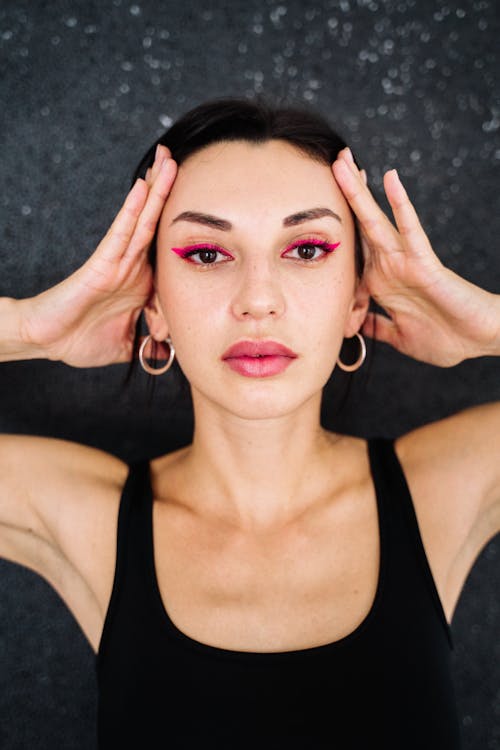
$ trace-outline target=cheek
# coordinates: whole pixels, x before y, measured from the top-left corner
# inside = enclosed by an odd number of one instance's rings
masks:
[[[332,350],[342,338],[346,319],[350,309],[350,303],[352,296],[350,292],[350,284],[343,283],[338,277],[334,277],[321,284],[315,285],[314,290],[298,289],[295,298],[290,300],[289,310],[294,329],[307,346],[319,351]]]
[[[354,295],[356,284],[356,278],[353,253],[346,252],[336,257],[328,258],[320,268],[305,272],[290,279],[289,291],[291,299],[295,301],[294,306],[299,310],[307,310],[311,315],[320,310],[335,320],[342,317],[348,309]]]
[[[307,347],[313,349],[319,361],[328,356],[328,352],[336,353],[343,339],[346,323],[351,313],[356,285],[356,278],[352,257],[348,262],[329,266],[328,271],[308,283],[307,279],[295,287],[293,296],[289,296],[289,309],[294,330]],[[327,364],[327,368],[334,365],[335,358]]]
[[[180,272],[178,267],[168,268],[169,264],[164,264],[159,270],[157,281],[157,290],[164,315],[167,322],[170,334],[175,344],[179,349],[179,359],[182,350],[193,349],[198,352],[199,346],[204,347],[208,340],[222,324],[227,325],[227,290],[222,289],[214,283],[207,283],[206,279],[200,280],[189,273]]]

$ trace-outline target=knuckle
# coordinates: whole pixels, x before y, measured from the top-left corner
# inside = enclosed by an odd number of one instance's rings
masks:
[[[404,221],[399,223],[399,233],[403,236],[407,237],[413,234],[417,231],[417,226],[412,222]]]
[[[360,201],[362,196],[363,192],[362,188],[359,186],[351,188],[346,188],[345,192],[349,199],[356,202]]]
[[[127,221],[136,221],[140,213],[140,208],[125,204],[118,215],[116,221],[124,220]]]
[[[152,234],[156,231],[157,223],[157,219],[152,217],[146,217],[140,221],[140,230],[145,230],[148,234]]]
[[[154,190],[155,196],[160,199],[160,200],[163,204],[166,200],[169,194],[170,190],[170,185],[166,186],[157,186]]]
[[[409,196],[400,196],[402,197],[398,197],[394,198],[394,206],[396,209],[411,208],[412,208],[412,205],[408,197]]]
[[[130,238],[130,233],[127,232],[118,228],[112,228],[107,236],[108,239],[122,243],[127,243]]]
[[[367,234],[374,235],[380,233],[380,222],[379,218],[367,216],[363,222],[363,228]]]
[[[126,255],[130,257],[135,257],[144,254],[150,246],[150,242],[138,241],[140,242],[132,242],[128,247]]]

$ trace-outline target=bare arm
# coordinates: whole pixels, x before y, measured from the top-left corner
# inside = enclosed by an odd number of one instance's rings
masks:
[[[467,409],[448,418],[421,427],[400,438],[396,443],[396,449],[408,480],[424,541],[444,606],[450,619],[466,578],[483,547],[500,529],[500,403],[493,403]]]
[[[0,556],[6,559],[34,570],[52,585],[72,612],[93,649],[97,651],[107,604],[111,595],[116,553],[116,528],[120,496],[127,472],[127,466],[109,454],[85,446],[52,439],[3,434],[0,438]]]
[[[152,290],[152,272],[148,262],[148,250],[176,173],[176,166],[165,147],[160,147],[147,181],[137,180],[106,235],[90,258],[74,273],[62,282],[32,298],[21,300],[6,298],[0,299],[0,361],[43,358],[64,362],[73,366],[91,367],[126,361],[131,357],[135,323]],[[57,475],[66,473],[67,460],[60,462],[57,450],[50,441],[3,436],[1,440],[0,473],[0,523],[41,531],[34,504],[44,486],[57,486]],[[38,460],[37,451],[43,454],[43,461]],[[76,464],[69,469],[70,474],[76,470]],[[33,513],[29,515],[28,508],[33,506]],[[13,495],[18,502],[10,500]]]
[[[31,359],[41,355],[36,346],[31,345],[27,342],[23,341],[23,337],[21,332],[23,319],[25,316],[27,304],[25,300],[17,300],[10,298],[0,298],[0,361],[6,361]]]
[[[0,361],[40,358],[62,361],[73,366],[99,366],[127,360],[131,357],[135,323],[152,290],[152,272],[148,262],[148,248],[175,176],[176,166],[163,146],[147,181],[137,180],[106,236],[86,263],[68,278],[45,292],[26,300],[0,299]],[[43,438],[0,435],[0,555],[29,566],[47,577],[48,567],[56,565],[56,559],[73,555],[77,538],[84,538],[82,531],[91,520],[99,517],[97,498],[116,495],[117,488],[124,480],[124,464],[113,457],[90,448]],[[87,514],[91,497],[94,513]]]
[[[119,459],[96,449],[56,439],[17,435],[0,435],[0,471],[1,481],[0,504],[0,556],[28,566],[44,574],[43,566],[48,554],[71,553],[76,537],[94,523],[96,498],[103,498],[108,492],[119,491],[125,477],[126,467]]]
[[[387,315],[369,314],[363,328],[364,333],[392,346],[408,356],[439,366],[448,367],[469,358],[500,355],[500,296],[485,291],[444,267],[434,252],[405,190],[394,171],[384,174],[384,188],[395,218],[395,227],[377,205],[367,186],[365,175],[357,169],[349,152],[343,151],[333,166],[334,175],[359,220],[365,259],[364,281],[370,294],[386,311]],[[464,581],[481,549],[500,529],[500,403],[468,409],[447,419],[421,427],[396,441],[396,449],[408,480],[428,556],[446,610],[450,618]]]

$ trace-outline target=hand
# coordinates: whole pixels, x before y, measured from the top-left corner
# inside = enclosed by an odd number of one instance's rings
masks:
[[[153,281],[151,268],[148,262],[148,252],[157,224],[176,175],[176,165],[166,147],[160,146],[147,182],[138,178],[106,235],[93,254],[80,269],[56,286],[27,301],[21,321],[22,339],[40,351],[40,357],[58,360],[77,367],[90,367],[128,361],[132,358],[135,325],[142,309],[151,294]]]
[[[494,353],[498,346],[499,324],[499,297],[489,293],[470,283],[443,266],[434,252],[396,171],[392,170],[384,174],[384,188],[393,212],[395,228],[376,203],[367,186],[365,172],[357,169],[349,149],[343,149],[332,166],[335,179],[359,221],[365,264],[363,279],[372,298],[386,311],[389,317],[373,313],[368,314],[362,329],[365,334],[391,345],[399,351],[418,360],[444,367],[452,366],[467,358]]]

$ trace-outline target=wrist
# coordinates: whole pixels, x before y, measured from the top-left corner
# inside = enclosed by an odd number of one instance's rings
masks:
[[[455,333],[455,338],[461,351],[461,355],[457,362],[484,356],[500,356],[500,295],[490,292],[459,276],[451,270],[445,268],[444,272],[448,279],[446,286],[448,297],[452,304],[453,314],[450,320]]]
[[[496,295],[491,293],[487,293],[489,298],[489,306],[491,317],[491,323],[483,347],[482,356],[500,356],[500,295]]]
[[[12,361],[39,358],[44,356],[41,348],[29,336],[27,322],[30,316],[31,299],[0,298],[0,361]]]

